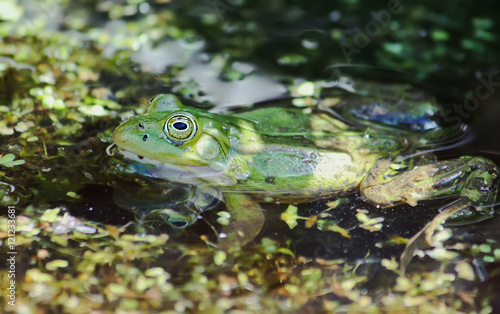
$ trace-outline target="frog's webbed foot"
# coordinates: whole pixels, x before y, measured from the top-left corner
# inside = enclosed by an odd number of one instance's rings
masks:
[[[255,238],[262,229],[264,221],[264,215],[260,204],[249,196],[244,194],[228,194],[223,195],[227,208],[231,215],[228,225],[222,228],[222,232],[226,237],[221,237],[219,243],[222,249],[229,251],[237,250]]]
[[[460,199],[455,202],[447,206],[435,217],[428,223],[416,234],[410,239],[409,239],[407,244],[400,257],[400,270],[404,272],[406,268],[415,254],[416,249],[422,245],[423,239],[430,247],[442,247],[442,242],[434,240],[433,236],[437,228],[448,219],[472,204],[470,200],[464,199]]]
[[[475,157],[469,160],[468,164],[470,171],[463,188],[461,191],[462,196],[470,200],[475,204],[484,205],[493,204],[496,200],[498,191],[499,175],[499,169],[493,162],[487,159],[478,157]]]

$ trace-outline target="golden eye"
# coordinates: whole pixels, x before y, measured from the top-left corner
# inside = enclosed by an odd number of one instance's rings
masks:
[[[194,137],[196,133],[197,128],[194,120],[191,116],[181,113],[173,114],[166,122],[164,127],[164,131],[166,135],[175,141],[187,141]]]

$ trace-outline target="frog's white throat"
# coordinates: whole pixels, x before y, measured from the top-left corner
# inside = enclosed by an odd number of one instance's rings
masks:
[[[231,178],[222,170],[216,170],[209,166],[191,166],[167,163],[141,156],[127,151],[117,147],[117,152],[123,156],[123,158],[132,162],[130,165],[134,171],[143,176],[165,179],[170,181],[188,184],[220,186],[231,185],[235,183],[233,178]]]

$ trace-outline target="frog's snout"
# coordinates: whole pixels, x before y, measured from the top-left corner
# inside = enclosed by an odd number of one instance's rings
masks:
[[[120,144],[124,142],[125,136],[124,138],[124,134],[126,134],[128,127],[122,123],[115,129],[113,135],[113,139],[114,143],[118,145],[120,148]]]
[[[131,143],[134,139],[130,136],[138,133],[141,138],[147,135],[144,131],[145,127],[144,124],[140,121],[136,123],[130,123],[130,119],[129,121],[124,122],[117,127],[114,131],[113,136],[113,140],[117,145],[118,147],[122,147],[123,145],[127,145],[127,143]],[[145,133],[141,135],[140,133]]]

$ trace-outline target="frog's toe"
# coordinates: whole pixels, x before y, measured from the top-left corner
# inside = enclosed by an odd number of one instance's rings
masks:
[[[479,157],[473,157],[468,163],[468,167],[472,170],[468,176],[464,187],[461,193],[462,195],[476,204],[490,204],[495,202],[498,193],[499,181],[499,176],[498,174],[499,170],[495,163],[485,158]]]

